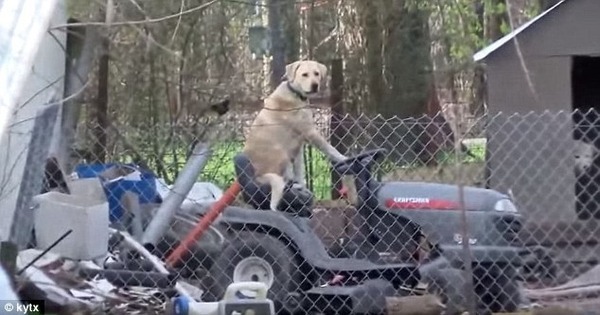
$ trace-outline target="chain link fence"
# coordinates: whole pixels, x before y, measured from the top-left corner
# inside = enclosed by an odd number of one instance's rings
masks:
[[[337,169],[322,153],[305,147],[306,188],[287,185],[279,212],[269,211],[269,192],[254,179],[252,166],[241,154],[245,133],[255,114],[234,112],[193,125],[186,124],[135,126],[113,122],[107,136],[106,161],[97,161],[88,149],[94,144],[85,125],[78,130],[74,150],[75,169],[62,172],[46,167],[45,191],[60,191],[82,196],[82,205],[98,204],[89,200],[105,200],[110,214],[109,255],[99,260],[106,271],[102,275],[121,286],[157,286],[163,293],[175,290],[209,302],[222,299],[231,283],[250,281],[265,283],[276,312],[318,313],[369,313],[408,314],[406,310],[445,307],[448,314],[461,314],[473,300],[481,313],[514,311],[534,303],[582,303],[597,293],[597,241],[600,213],[597,197],[599,173],[597,118],[595,112],[550,112],[507,115],[500,113],[458,123],[446,120],[443,114],[406,119],[363,116],[333,118],[328,110],[315,108],[314,115],[320,130],[345,156],[356,157]],[[125,243],[141,252],[149,251],[167,263],[167,269],[153,270],[158,263],[149,256],[141,259],[122,247]],[[213,207],[225,198],[232,202],[221,215],[215,215]],[[64,200],[47,195],[41,202],[65,204]],[[74,226],[82,222],[70,222],[72,229],[94,230],[95,226]],[[247,290],[238,290],[241,296],[252,294]],[[240,185],[241,192],[227,188]],[[93,256],[91,244],[85,251]],[[161,227],[156,218],[166,219]]]

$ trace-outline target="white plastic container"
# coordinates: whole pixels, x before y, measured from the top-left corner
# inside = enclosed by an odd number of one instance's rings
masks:
[[[98,177],[94,177],[92,178],[85,178],[72,180],[67,182],[67,185],[71,194],[77,196],[84,198],[92,198],[95,200],[102,202],[106,202],[107,200],[103,187]]]
[[[215,302],[200,302],[192,301],[185,297],[177,297],[172,299],[171,314],[178,315],[217,315],[240,314],[251,314],[270,315],[275,314],[273,301],[267,298],[268,287],[263,283],[259,282],[237,282],[229,285],[222,300]],[[250,297],[241,292],[246,290],[246,293],[251,293]],[[232,305],[237,311],[231,312]]]
[[[79,195],[72,195],[55,192],[50,192],[33,197],[38,206],[35,212],[35,232],[38,249],[45,249],[70,229],[74,231],[50,251],[65,258],[76,260],[89,260],[101,257],[107,254],[109,233],[109,211],[108,202],[94,198],[86,197]]]

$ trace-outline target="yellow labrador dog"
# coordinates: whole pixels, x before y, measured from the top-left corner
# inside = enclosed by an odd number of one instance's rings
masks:
[[[339,162],[347,158],[336,150],[318,131],[314,122],[312,112],[308,105],[308,96],[317,93],[322,89],[327,77],[327,68],[321,63],[307,60],[295,62],[286,66],[285,80],[264,100],[264,106],[258,114],[249,130],[243,151],[250,160],[255,170],[257,181],[262,184],[269,184],[271,188],[270,209],[276,211],[283,196],[285,186],[287,181],[293,180],[296,185],[304,186],[303,144],[310,144],[322,151],[332,162]]]

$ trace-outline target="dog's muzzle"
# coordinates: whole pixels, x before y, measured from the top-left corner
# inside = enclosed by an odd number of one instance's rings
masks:
[[[317,83],[313,83],[311,86],[311,93],[317,93],[318,91],[319,85]]]

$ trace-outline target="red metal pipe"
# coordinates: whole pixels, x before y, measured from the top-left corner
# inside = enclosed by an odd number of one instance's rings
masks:
[[[213,204],[209,210],[179,244],[169,255],[166,260],[168,266],[173,267],[189,250],[195,242],[200,239],[203,234],[218,217],[222,213],[226,207],[232,204],[241,190],[240,184],[236,181],[224,192],[222,197]]]

